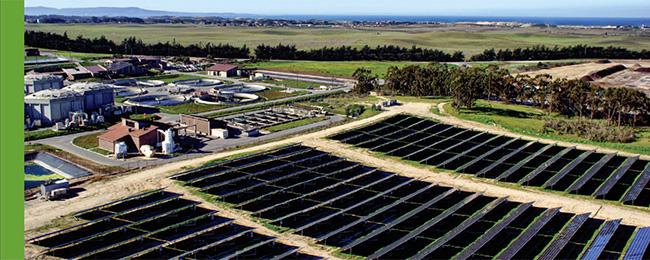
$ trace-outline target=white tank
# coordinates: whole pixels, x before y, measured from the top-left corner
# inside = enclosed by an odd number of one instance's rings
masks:
[[[118,157],[124,157],[127,155],[128,149],[128,148],[125,142],[119,142],[115,144],[115,155]]]
[[[176,145],[173,139],[173,132],[171,128],[167,129],[164,133],[165,139],[162,143],[162,150],[163,154],[168,155],[174,152],[175,151],[175,147]]]
[[[144,145],[140,147],[140,151],[144,156],[148,158],[152,158],[154,154],[154,147],[153,147],[149,145]]]

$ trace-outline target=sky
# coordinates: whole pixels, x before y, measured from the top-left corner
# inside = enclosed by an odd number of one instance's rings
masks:
[[[566,17],[638,17],[645,18],[650,17],[650,0],[540,0],[533,1],[523,0],[377,0],[248,0],[244,1],[220,0],[108,0],[25,0],[25,6],[41,6],[59,8],[98,7],[139,7],[144,9],[170,11],[189,12],[225,12],[270,15],[413,15],[431,16],[442,15],[456,16],[460,15],[477,16],[521,16]]]

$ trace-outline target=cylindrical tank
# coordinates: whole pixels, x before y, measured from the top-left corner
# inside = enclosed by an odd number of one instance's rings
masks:
[[[125,142],[119,142],[115,144],[115,155],[119,157],[122,156],[126,156],[126,155],[128,151],[128,147]]]

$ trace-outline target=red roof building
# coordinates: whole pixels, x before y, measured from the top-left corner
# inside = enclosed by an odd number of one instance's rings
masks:
[[[98,136],[99,147],[113,153],[115,152],[115,145],[120,142],[125,142],[130,152],[139,152],[140,147],[144,145],[149,145],[156,147],[159,139],[157,126],[146,124],[148,123],[126,119],[122,119],[122,122],[112,126],[104,133]]]
[[[85,67],[90,72],[93,77],[103,77],[107,75],[108,74],[108,70],[104,67],[100,65],[94,65]]]
[[[229,77],[236,76],[237,72],[238,66],[233,64],[215,64],[207,69],[208,75],[214,76],[225,77]]]

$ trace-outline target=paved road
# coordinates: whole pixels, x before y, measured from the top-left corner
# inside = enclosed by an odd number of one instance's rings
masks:
[[[72,141],[77,137],[101,132],[105,130],[94,130],[96,131],[85,132],[61,136],[54,137],[32,141],[25,143],[32,143],[43,144],[55,147],[88,160],[102,164],[112,166],[121,166],[124,162],[90,151],[86,149],[81,148],[73,144]]]
[[[152,158],[148,159],[140,157],[131,158],[124,160],[102,155],[74,145],[72,142],[76,137],[102,132],[104,130],[99,130],[49,138],[32,141],[25,143],[34,143],[43,144],[55,147],[90,161],[109,166],[121,166],[129,169],[133,169],[190,159],[221,151],[239,146],[244,146],[292,135],[338,122],[346,118],[336,115],[330,117],[326,120],[320,121],[315,123],[294,128],[257,137],[239,137],[222,140],[223,139],[215,139],[204,137],[198,137],[204,146],[200,147],[196,150],[180,156],[169,158]]]
[[[320,95],[333,93],[343,91],[344,91],[348,88],[340,88],[338,89],[322,91],[315,91],[309,94],[297,96],[283,98],[274,100],[261,102],[242,105],[216,110],[205,112],[195,114],[195,115],[204,116],[216,113],[217,112],[229,112],[236,111],[248,108],[260,106],[265,105],[272,105],[276,104],[285,103],[288,101],[306,98]]]

